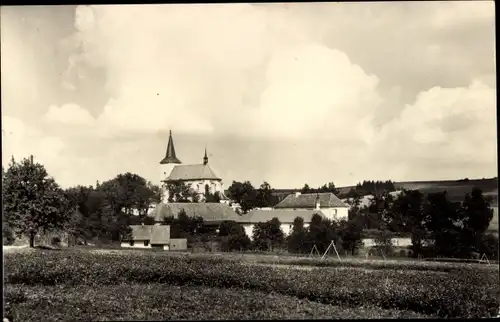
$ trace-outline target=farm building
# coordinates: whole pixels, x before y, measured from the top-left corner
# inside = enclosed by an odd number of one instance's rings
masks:
[[[130,236],[122,240],[121,247],[134,248],[156,248],[165,250],[169,250],[171,241],[170,236],[170,226],[166,225],[130,225],[131,231]],[[176,241],[176,246],[178,243]]]
[[[294,219],[300,216],[304,221],[304,227],[308,227],[314,214],[318,214],[323,218],[327,218],[321,210],[296,209],[298,210],[290,209],[277,209],[273,210],[253,210],[235,220],[242,225],[247,235],[252,238],[254,226],[260,222],[265,222],[277,217],[281,223],[281,228],[285,235],[287,235],[292,231]]]
[[[329,219],[339,221],[348,219],[348,214],[349,206],[332,193],[314,193],[302,194],[298,192],[289,195],[274,207],[275,210],[291,209],[294,210],[319,210]]]
[[[183,209],[188,217],[201,217],[206,225],[218,225],[223,221],[237,221],[240,217],[229,205],[221,203],[160,203],[148,216],[154,218],[155,222],[159,223],[163,222],[165,218],[172,217],[176,218]]]
[[[412,245],[411,238],[407,237],[395,237],[391,239],[393,247],[408,247]],[[371,247],[376,246],[376,243],[374,238],[363,238],[362,240],[364,247]]]
[[[205,198],[205,190],[207,186],[211,194],[218,194],[222,203],[229,203],[229,199],[224,195],[224,191],[222,179],[216,175],[214,171],[208,163],[208,158],[206,148],[202,164],[189,164],[185,165],[177,158],[174,146],[174,142],[172,136],[172,132],[170,131],[166,153],[164,158],[160,161],[162,195],[162,201],[166,203],[169,197],[169,192],[167,186],[168,183],[177,182],[188,184],[192,190],[194,190],[202,200]]]
[[[495,235],[498,236],[499,226],[499,215],[498,206],[494,206],[492,207],[493,211],[493,217],[487,230],[487,232]]]

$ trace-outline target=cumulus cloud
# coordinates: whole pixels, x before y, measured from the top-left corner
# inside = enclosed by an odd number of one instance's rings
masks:
[[[135,171],[156,182],[157,171],[148,165],[156,164],[164,152],[167,129],[175,131],[178,154],[187,163],[198,161],[206,141],[213,140],[214,166],[225,180],[251,180],[258,184],[264,180],[281,187],[297,186],[306,182],[316,185],[330,179],[341,185],[367,179],[421,179],[490,176],[496,173],[495,89],[494,72],[494,49],[488,29],[492,19],[489,5],[436,3],[415,5],[411,3],[254,5],[244,4],[186,5],[77,6],[72,36],[59,43],[62,52],[72,51],[59,85],[71,90],[64,96],[52,82],[43,82],[52,62],[33,58],[29,52],[42,51],[35,42],[19,42],[24,34],[36,34],[33,28],[22,33],[2,15],[2,66],[12,71],[2,75],[2,103],[17,120],[8,120],[18,136],[9,138],[11,148],[18,154],[28,153],[44,159],[51,172],[65,182],[90,183],[111,177],[121,171]],[[40,112],[46,115],[31,122],[25,121]],[[24,107],[25,115],[15,114]]]
[[[388,164],[397,166],[400,172],[392,175],[396,177],[413,177],[426,176],[430,166],[436,172],[435,177],[449,177],[450,173],[456,172],[457,168],[466,173],[474,172],[479,176],[487,177],[496,172],[497,162],[496,146],[497,142],[496,121],[496,106],[495,89],[475,79],[468,87],[452,88],[435,87],[420,93],[414,103],[406,106],[398,118],[393,120],[374,136],[371,148],[371,153],[376,159],[379,166],[383,167]]]
[[[77,27],[80,31],[78,39],[84,46],[84,59],[93,65],[106,66],[110,90],[114,95],[98,119],[102,126],[119,131],[140,131],[153,132],[171,127],[178,131],[206,133],[240,133],[244,131],[246,135],[259,135],[285,137],[324,136],[339,136],[362,132],[380,101],[377,91],[378,77],[366,73],[342,52],[313,42],[301,24],[292,24],[286,11],[267,10],[261,7],[244,4],[228,5],[110,6],[80,7],[77,11]],[[256,69],[261,69],[261,74],[249,79],[246,75]],[[260,88],[246,101],[250,86]]]
[[[9,164],[12,157],[19,161],[24,158],[34,155],[35,160],[42,163],[47,166],[48,171],[65,165],[60,162],[59,156],[64,153],[65,145],[63,141],[59,138],[54,136],[44,136],[40,131],[33,127],[28,126],[19,119],[2,115],[2,164],[5,166]]]
[[[89,126],[94,126],[95,120],[90,114],[87,110],[83,109],[75,104],[67,104],[60,107],[55,106],[51,105],[46,113],[43,118],[44,121],[52,123],[60,123],[66,125]]]

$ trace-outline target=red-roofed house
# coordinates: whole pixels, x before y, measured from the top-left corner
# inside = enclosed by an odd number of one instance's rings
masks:
[[[167,183],[177,182],[181,182],[188,185],[203,198],[205,194],[205,188],[207,185],[211,194],[219,193],[222,203],[228,203],[229,201],[227,197],[225,197],[222,179],[218,177],[208,163],[208,158],[206,148],[202,164],[195,164],[183,165],[176,155],[171,131],[170,131],[166,154],[164,158],[160,162],[162,187],[163,191],[163,202],[168,202],[169,192],[167,188]]]
[[[297,193],[288,195],[286,198],[276,205],[274,207],[275,210],[281,209],[302,210],[319,210],[329,219],[339,221],[348,219],[348,214],[349,206],[343,202],[333,193],[314,193],[302,194],[298,192]]]

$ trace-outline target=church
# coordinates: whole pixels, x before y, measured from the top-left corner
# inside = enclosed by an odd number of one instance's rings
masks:
[[[218,177],[208,163],[208,157],[206,147],[202,163],[198,164],[183,164],[176,155],[171,129],[170,131],[167,148],[165,156],[160,162],[161,177],[162,199],[162,203],[168,203],[170,193],[168,187],[168,183],[181,183],[186,184],[198,195],[200,202],[205,199],[206,186],[211,194],[218,194],[222,203],[228,203],[229,199],[224,194],[224,189],[222,179]]]

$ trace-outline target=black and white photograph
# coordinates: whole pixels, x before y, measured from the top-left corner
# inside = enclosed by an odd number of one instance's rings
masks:
[[[181,3],[70,5],[5,5],[0,8],[1,65],[3,322],[40,321],[290,320],[500,318],[499,224],[498,219],[498,149],[495,20],[495,1],[382,1],[378,2]]]

